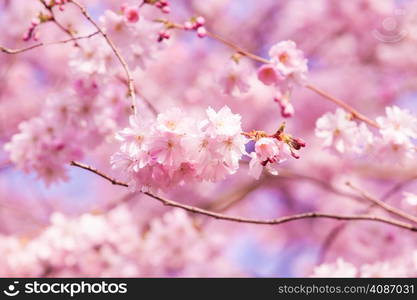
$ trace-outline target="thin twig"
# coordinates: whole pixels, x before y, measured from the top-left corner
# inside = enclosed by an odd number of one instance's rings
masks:
[[[373,127],[378,128],[379,128],[379,125],[374,121],[365,116],[349,105],[343,101],[339,99],[332,96],[326,92],[316,87],[311,84],[307,84],[306,87],[307,88],[313,91],[328,100],[336,104],[344,109],[349,112],[352,116],[352,117],[362,121]]]
[[[303,213],[272,219],[263,220],[232,216],[210,211],[193,206],[182,204],[153,194],[149,192],[142,192],[146,195],[158,201],[167,206],[179,208],[189,212],[206,216],[221,220],[241,223],[265,225],[276,225],[302,219],[317,218],[324,218],[337,220],[366,221],[371,221],[383,223],[409,230],[414,232],[417,231],[417,227],[410,224],[383,217],[368,215],[341,215],[317,212],[311,212]],[[90,166],[78,162],[72,161],[71,165],[87,170],[107,180],[113,184],[128,187],[128,184],[121,182]]]
[[[51,19],[49,20],[56,24],[56,26],[64,32],[73,39],[75,37],[73,32],[69,29],[67,28],[63,25],[57,20],[54,12],[52,6],[48,5],[45,1],[46,0],[40,0],[41,4],[49,11]],[[79,47],[78,43],[75,42],[75,46]],[[76,41],[75,39],[72,41]]]
[[[357,192],[365,199],[371,202],[375,205],[380,207],[388,212],[392,214],[400,217],[412,222],[417,223],[417,217],[414,216],[406,213],[386,203],[371,196],[365,192],[356,187],[349,182],[346,182],[346,185]]]
[[[131,108],[134,114],[136,114],[137,107],[136,102],[135,90],[134,85],[134,81],[131,72],[127,63],[121,54],[116,46],[106,33],[93,19],[88,12],[85,7],[76,0],[70,0],[70,2],[77,6],[85,17],[100,33],[104,38],[110,47],[122,66],[125,72],[127,78],[128,84],[128,89],[129,95],[132,101]]]
[[[92,37],[99,33],[98,31],[95,32],[90,34],[86,36],[81,36],[68,39],[59,41],[51,42],[41,42],[24,48],[14,49],[9,48],[1,46],[0,47],[0,51],[5,53],[8,54],[16,54],[28,51],[39,47],[53,45],[59,44],[63,44],[74,41],[83,39],[87,39]]]
[[[338,226],[337,226],[330,231],[324,240],[320,250],[319,258],[318,263],[322,263],[324,260],[327,253],[334,242],[339,235],[345,230],[349,223],[344,223]],[[396,184],[391,188],[381,197],[381,201],[383,202],[387,201],[390,197],[406,185],[413,181],[413,180],[417,179],[417,176],[414,176],[406,180],[400,182]],[[364,211],[364,213],[367,213],[377,204],[373,203],[367,207]]]
[[[98,175],[112,183],[114,185],[118,185],[126,187],[128,187],[128,184],[121,182],[111,177],[92,167],[75,161],[71,161],[70,164],[71,166],[75,166],[89,171]]]

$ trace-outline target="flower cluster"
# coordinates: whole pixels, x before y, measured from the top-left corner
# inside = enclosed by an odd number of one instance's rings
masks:
[[[255,151],[250,154],[251,160],[249,164],[250,170],[250,175],[257,179],[261,176],[264,166],[271,175],[278,175],[278,165],[291,157],[298,159],[299,157],[298,150],[307,145],[301,138],[294,138],[290,135],[284,133],[284,125],[282,125],[278,131],[274,135],[270,136],[261,131],[254,131],[246,135],[250,137],[256,141],[255,146]]]
[[[306,74],[308,70],[307,62],[302,51],[297,48],[295,42],[291,41],[281,41],[273,46],[269,51],[270,63],[262,65],[258,70],[258,79],[266,85],[275,85],[278,89],[277,102],[280,104],[283,117],[289,117],[294,114],[292,105],[289,102],[291,90],[294,83],[299,84],[303,84],[306,79]]]
[[[364,278],[373,277],[415,277],[417,274],[417,251],[411,251],[411,253],[407,253],[399,257],[395,257],[389,260],[377,261],[373,263],[365,264],[358,267],[351,263],[346,261],[342,258],[338,258],[334,263],[326,263],[318,266],[313,270],[312,277],[366,277]]]
[[[156,121],[147,120],[136,115],[130,117],[130,127],[126,128],[118,133],[117,137],[121,144],[120,151],[112,156],[111,162],[114,168],[118,169],[124,173],[130,185],[137,189],[163,189],[186,182],[201,181],[217,181],[224,179],[227,175],[235,173],[239,166],[239,161],[246,152],[245,147],[247,140],[241,133],[241,117],[234,113],[226,106],[217,112],[209,107],[206,112],[207,118],[199,122],[186,116],[180,109],[174,108],[164,113],[159,114]]]
[[[324,140],[323,145],[339,154],[364,154],[368,155],[373,154],[382,158],[391,161],[402,162],[408,158],[412,157],[416,150],[414,140],[417,136],[417,118],[407,110],[403,110],[396,106],[386,107],[386,117],[378,117],[376,120],[379,127],[379,135],[374,135],[365,123],[360,123],[356,122],[352,119],[352,115],[341,109],[337,109],[335,113],[327,113],[317,120],[316,125],[316,136]]]
[[[227,274],[239,274],[232,266],[231,264],[220,255],[219,248],[226,243],[225,235],[214,232],[208,235],[208,232],[201,232],[189,215],[182,210],[175,209],[152,221],[149,226],[149,230],[145,234],[145,239],[141,248],[141,260],[146,268],[146,275],[170,274],[172,276],[219,276]],[[210,260],[210,264],[206,263]]]
[[[197,17],[194,17],[184,23],[184,29],[187,30],[194,30],[197,32],[197,36],[201,38],[205,37],[207,35],[207,31],[205,27],[204,26],[205,22],[205,18],[201,16]]]
[[[49,98],[46,103],[41,115],[19,124],[19,132],[13,136],[9,143],[5,144],[4,149],[9,152],[11,161],[15,163],[17,167],[27,172],[35,171],[38,177],[44,180],[47,185],[58,180],[66,180],[66,164],[72,160],[77,160],[82,158],[85,149],[96,147],[103,139],[112,135],[117,125],[115,121],[119,112],[115,103],[111,103],[114,99],[113,95],[97,97],[100,89],[94,79],[81,79],[75,82],[75,88]],[[101,90],[106,95],[107,91]]]
[[[54,213],[51,217],[51,224],[34,237],[28,238],[11,237],[0,235],[0,255],[5,258],[0,264],[0,276],[59,277],[88,276],[94,275],[102,277],[115,276],[122,277],[145,276],[213,276],[215,272],[220,276],[234,275],[238,274],[229,262],[219,250],[224,243],[224,237],[218,233],[213,233],[208,238],[193,225],[193,221],[184,211],[174,210],[165,214],[160,218],[153,218],[148,230],[140,227],[134,216],[127,206],[121,205],[104,215],[84,214],[75,218],[68,217],[60,213]],[[206,264],[209,259],[212,264]],[[146,230],[145,235],[140,233]]]
[[[143,18],[139,18],[139,14],[136,8],[127,6],[122,6],[122,15],[109,10],[105,11],[103,16],[99,19],[103,28],[118,48],[129,65],[135,67],[137,66],[144,69],[149,61],[153,59],[158,51],[158,46],[156,42],[161,25],[157,23],[149,21]],[[100,74],[111,75],[116,74],[120,68],[112,51],[103,39],[94,39],[90,39],[75,51],[69,64],[75,72],[91,74]]]

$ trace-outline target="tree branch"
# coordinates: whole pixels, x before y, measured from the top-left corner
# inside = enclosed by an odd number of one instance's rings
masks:
[[[402,218],[412,222],[417,223],[417,217],[414,216],[406,213],[386,203],[371,196],[365,192],[354,186],[349,182],[346,182],[346,185],[357,192],[365,199],[371,202],[375,205],[380,207],[381,208],[394,215],[396,215]]]
[[[146,195],[158,201],[167,206],[179,208],[189,212],[206,216],[221,220],[241,223],[265,225],[276,225],[302,219],[319,218],[324,218],[337,220],[366,221],[373,221],[387,224],[412,231],[417,233],[417,227],[410,224],[387,218],[370,215],[341,215],[317,212],[311,212],[303,213],[272,219],[268,219],[264,220],[232,216],[210,211],[193,206],[187,205],[155,195],[149,192],[142,192]],[[78,162],[72,161],[71,165],[84,169],[97,175],[105,179],[113,184],[128,187],[128,183],[121,182],[90,166]]]
[[[56,24],[57,27],[67,34],[70,38],[74,39],[74,34],[71,30],[67,28],[63,25],[57,20],[54,12],[52,7],[45,2],[45,0],[40,0],[41,4],[49,11],[51,19],[50,21],[51,21]],[[76,42],[75,45],[75,46],[79,46]],[[75,39],[74,41],[76,41]]]
[[[97,31],[86,36],[84,36],[74,37],[69,39],[53,42],[41,42],[24,48],[14,49],[9,48],[1,46],[0,47],[0,51],[5,53],[8,54],[16,54],[28,51],[39,47],[51,45],[62,44],[83,39],[87,39],[92,37],[99,33],[98,31]]]
[[[351,114],[353,118],[360,120],[375,128],[380,128],[380,126],[375,122],[359,112],[351,106],[339,99],[332,96],[326,92],[311,84],[307,84],[305,87],[309,89],[328,100],[343,108]]]
[[[135,94],[134,81],[131,72],[127,63],[113,42],[106,33],[93,19],[88,12],[85,7],[76,0],[71,0],[69,1],[79,8],[81,12],[85,17],[100,33],[104,38],[110,47],[122,66],[125,72],[127,78],[128,84],[128,90],[132,103],[131,108],[134,114],[136,114],[137,108],[136,98]]]

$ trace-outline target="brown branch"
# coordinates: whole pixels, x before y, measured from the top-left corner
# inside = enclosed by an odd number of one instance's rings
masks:
[[[392,214],[400,217],[412,222],[417,223],[417,217],[414,216],[406,213],[382,201],[371,196],[365,192],[356,187],[349,182],[346,182],[346,185],[357,192],[365,199],[371,202],[375,205],[378,206],[383,209]]]
[[[46,0],[40,0],[41,4],[49,11],[51,19],[49,20],[54,23],[58,28],[64,32],[73,39],[75,37],[73,32],[69,29],[67,28],[63,25],[57,20],[52,6],[48,5],[45,1]],[[79,45],[75,42],[75,46],[77,46],[78,48]],[[76,41],[77,40],[72,40],[75,41]]]
[[[118,181],[115,179],[90,166],[74,161],[71,161],[70,164],[71,166],[75,166],[89,171],[109,181],[110,182],[114,185],[118,185],[126,187],[128,187],[128,184]]]
[[[127,78],[129,95],[131,99],[132,103],[131,108],[134,114],[136,114],[137,107],[136,102],[135,90],[134,85],[134,81],[131,72],[127,63],[121,54],[116,46],[106,33],[93,19],[88,12],[85,7],[76,0],[71,0],[69,1],[79,8],[81,12],[84,16],[100,33],[104,38],[110,47],[122,66],[125,72]]]
[[[51,42],[41,42],[24,48],[14,49],[9,48],[1,46],[0,47],[0,51],[3,52],[7,54],[16,54],[28,51],[39,47],[53,45],[59,44],[63,44],[74,41],[83,39],[87,39],[92,37],[99,33],[98,31],[95,32],[90,34],[86,36],[81,36],[59,41]]]
[[[320,252],[319,256],[318,263],[322,263],[324,260],[327,253],[334,242],[339,235],[345,230],[349,223],[344,223],[338,226],[337,226],[330,231],[324,240]],[[390,198],[394,194],[404,186],[408,184],[417,178],[417,176],[414,176],[406,180],[402,181],[395,185],[391,188],[381,197],[383,203]],[[367,213],[376,205],[373,201],[372,204],[367,207],[362,213]]]
[[[179,208],[189,212],[206,216],[221,220],[241,223],[265,225],[276,225],[302,219],[319,218],[324,218],[337,220],[366,221],[373,221],[387,224],[412,231],[417,233],[417,227],[410,224],[387,218],[370,215],[341,215],[317,212],[310,212],[281,217],[280,218],[263,220],[232,216],[222,214],[210,211],[193,206],[182,204],[153,194],[149,192],[142,192],[146,195],[158,201],[167,206]],[[128,184],[121,182],[90,166],[78,162],[72,161],[71,165],[84,169],[97,175],[107,180],[113,184],[128,187]]]
[[[373,127],[378,128],[379,128],[379,125],[374,121],[365,116],[349,105],[343,101],[339,99],[332,96],[326,92],[310,84],[307,84],[306,87],[307,88],[318,94],[328,100],[332,102],[341,107],[347,111],[352,115],[352,117],[362,121]]]

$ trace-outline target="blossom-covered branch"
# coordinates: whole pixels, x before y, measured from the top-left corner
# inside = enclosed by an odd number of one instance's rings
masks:
[[[264,220],[230,216],[215,212],[184,204],[155,195],[149,192],[142,192],[146,195],[160,202],[164,205],[183,209],[189,212],[206,216],[221,220],[243,223],[265,225],[277,225],[301,219],[318,218],[325,218],[338,220],[375,221],[395,226],[412,231],[417,231],[417,227],[406,223],[387,218],[370,215],[341,215],[317,212],[302,213],[273,219]],[[70,165],[78,167],[93,173],[107,180],[113,184],[125,187],[128,187],[128,184],[117,180],[90,166],[78,162],[72,161]]]
[[[350,113],[352,117],[362,121],[375,128],[379,128],[379,125],[374,121],[367,117],[345,102],[333,96],[319,88],[309,83],[302,84],[307,88],[324,98],[332,102],[341,107]],[[235,50],[238,55],[247,57],[260,63],[268,65],[272,62],[264,58],[250,52],[246,50],[234,43],[215,33],[205,30],[204,36],[208,35],[207,36],[212,38]],[[176,29],[187,30],[187,26],[169,21],[164,19],[157,19],[156,22],[161,22],[165,25],[167,29]]]

